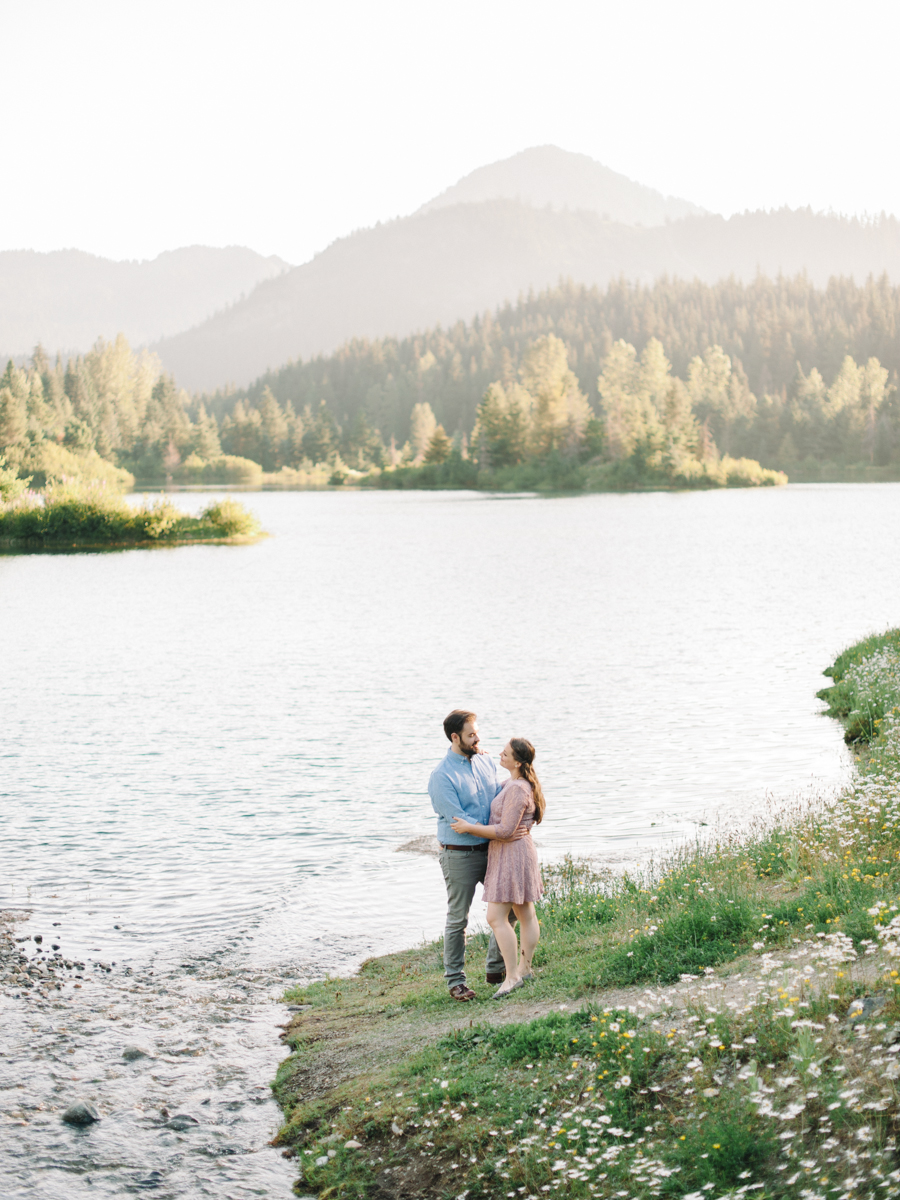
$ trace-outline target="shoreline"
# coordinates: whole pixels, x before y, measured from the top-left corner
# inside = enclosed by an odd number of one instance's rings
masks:
[[[351,481],[340,484],[325,483],[312,485],[285,484],[265,482],[259,483],[192,484],[137,482],[130,494],[145,495],[228,493],[243,494],[276,493],[353,493],[402,492],[406,493],[469,492],[506,498],[512,496],[535,497],[652,494],[685,494],[744,491],[771,491],[770,487],[685,487],[652,484],[615,488],[587,488],[561,489],[481,487],[471,484],[450,484],[420,485],[413,487],[383,487]],[[858,479],[842,478],[798,478],[791,476],[783,487],[814,487],[823,485],[868,486],[900,483],[900,471],[895,477]]]
[[[222,545],[243,545],[254,544],[272,535],[262,532],[257,534],[222,536],[194,536],[162,537],[157,539],[84,541],[67,538],[44,539],[30,538],[0,537],[0,553],[63,553],[67,552],[167,548],[188,545],[213,544]]]
[[[674,852],[655,874],[611,879],[572,859],[545,870],[547,894],[540,907],[542,938],[535,959],[538,979],[501,1004],[489,1004],[482,974],[487,935],[471,937],[466,962],[480,1001],[463,1006],[446,1000],[438,942],[366,961],[353,977],[328,979],[285,993],[295,1011],[283,1037],[291,1051],[272,1085],[286,1119],[275,1143],[298,1160],[301,1187],[331,1198],[493,1197],[502,1195],[629,1196],[742,1195],[809,1197],[814,1183],[836,1197],[853,1191],[834,1149],[865,1158],[866,1181],[889,1180],[900,1190],[896,1136],[900,1120],[900,996],[890,923],[900,902],[900,679],[895,632],[850,647],[827,672],[834,681],[828,699],[849,730],[862,701],[869,705],[869,739],[856,740],[857,775],[836,799],[782,823]],[[894,711],[883,708],[885,695],[897,697]]]

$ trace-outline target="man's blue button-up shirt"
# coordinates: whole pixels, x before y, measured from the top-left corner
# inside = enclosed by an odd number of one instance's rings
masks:
[[[486,825],[489,821],[491,803],[501,787],[493,760],[487,754],[477,754],[471,758],[461,755],[450,749],[444,758],[431,774],[428,789],[433,807],[438,816],[437,837],[442,844],[485,845],[485,839],[452,831],[450,822],[458,816],[469,822]]]

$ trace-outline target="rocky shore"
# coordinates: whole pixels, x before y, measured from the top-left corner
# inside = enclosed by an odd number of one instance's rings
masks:
[[[52,992],[63,993],[66,985],[71,984],[73,989],[81,988],[90,977],[90,970],[110,973],[115,965],[97,961],[88,966],[85,962],[66,957],[63,952],[61,938],[57,933],[47,936],[41,933],[17,935],[16,930],[25,913],[13,911],[2,911],[0,915],[0,988],[15,999],[32,993],[44,999],[49,998]]]
[[[0,1192],[4,1196],[64,1196],[69,1200],[118,1196],[151,1187],[158,1200],[185,1200],[213,1195],[246,1198],[290,1194],[291,1168],[269,1144],[279,1116],[264,1080],[276,1066],[272,1029],[284,1021],[285,1009],[272,999],[284,984],[280,976],[224,964],[137,962],[133,965],[67,954],[62,928],[23,909],[0,912],[0,1128],[12,1134],[0,1140]]]

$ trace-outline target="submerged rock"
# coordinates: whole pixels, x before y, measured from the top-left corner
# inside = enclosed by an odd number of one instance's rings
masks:
[[[141,1177],[136,1180],[136,1186],[146,1188],[154,1188],[159,1186],[163,1182],[164,1176],[159,1170],[154,1170],[149,1172],[146,1176]]]
[[[127,1061],[134,1061],[146,1057],[151,1057],[151,1052],[133,1044],[125,1046],[122,1052],[122,1057]]]
[[[423,835],[415,838],[397,847],[395,852],[417,854],[438,857],[441,851],[441,847],[437,837],[430,835]]]
[[[63,1121],[76,1126],[87,1126],[99,1121],[101,1117],[95,1106],[88,1102],[78,1101],[66,1108],[62,1116]]]
[[[174,1114],[167,1122],[167,1127],[177,1131],[181,1131],[200,1125],[199,1119],[191,1114],[182,1112]]]

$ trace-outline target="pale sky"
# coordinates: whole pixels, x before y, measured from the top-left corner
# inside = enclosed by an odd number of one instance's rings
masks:
[[[317,4],[278,0],[0,0],[0,133],[4,155],[0,189],[0,249],[75,247],[114,258],[146,258],[179,246],[241,244],[298,264],[351,230],[409,213],[474,168],[549,142],[585,154],[638,181],[723,213],[786,205],[847,213],[900,212],[900,165],[896,162],[900,4],[878,0],[594,0],[452,0],[318,0]]]

